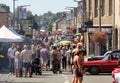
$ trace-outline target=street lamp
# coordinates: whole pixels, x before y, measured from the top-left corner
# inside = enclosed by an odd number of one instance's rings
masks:
[[[82,2],[82,0],[80,1],[74,0],[74,2]]]
[[[72,9],[77,7],[72,7],[66,6],[65,10],[66,9],[71,10]]]
[[[69,6],[66,6],[66,8],[65,9],[70,10],[69,12],[70,12],[70,15],[68,20],[69,21],[69,28],[71,26],[71,20],[74,19],[74,16],[76,16],[74,15],[74,8],[76,8],[76,7],[69,7]],[[74,21],[74,22],[76,22]],[[74,24],[75,24],[75,23]]]
[[[19,1],[17,0],[13,0],[13,26],[15,29],[15,18],[16,20],[15,15],[15,1]]]
[[[23,5],[21,6],[18,7],[25,7],[30,6],[32,5]]]

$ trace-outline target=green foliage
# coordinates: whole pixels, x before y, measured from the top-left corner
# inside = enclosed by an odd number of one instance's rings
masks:
[[[56,13],[56,14],[49,11],[48,12],[43,14],[44,15],[38,15],[40,16],[36,15],[32,15],[32,12],[30,11],[27,12],[28,16],[28,19],[30,19],[33,26],[32,28],[37,30],[38,28],[39,30],[42,26],[43,28],[44,26],[47,31],[51,31],[52,29],[52,25],[57,19],[61,19],[59,18],[65,17],[66,13],[65,15],[65,12],[60,12]]]

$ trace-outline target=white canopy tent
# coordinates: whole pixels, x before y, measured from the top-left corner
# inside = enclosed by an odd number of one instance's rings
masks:
[[[3,25],[0,29],[0,42],[22,42],[23,40],[23,38],[22,37],[17,35],[11,31],[5,26]]]
[[[13,28],[9,28],[9,30],[13,32],[15,34],[23,38],[24,38],[24,36],[16,32]]]

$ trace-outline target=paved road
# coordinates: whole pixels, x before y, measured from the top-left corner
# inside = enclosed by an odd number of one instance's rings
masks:
[[[54,74],[50,71],[45,71],[44,70],[43,75],[36,75],[38,76],[34,75],[33,74],[33,78],[24,78],[22,77],[18,78],[14,76],[16,75],[8,74],[3,73],[5,74],[2,74],[1,72],[0,77],[0,83],[57,83],[55,82],[60,83],[71,83],[72,79],[73,79],[73,75],[72,74],[65,71],[64,70],[62,74]],[[112,79],[111,74],[107,74],[93,75],[88,74],[84,75],[83,83],[112,83]]]

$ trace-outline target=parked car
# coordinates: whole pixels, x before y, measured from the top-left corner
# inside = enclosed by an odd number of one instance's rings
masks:
[[[87,58],[88,61],[99,60],[103,59],[105,56],[110,55],[108,54],[112,52],[111,51],[107,51],[105,54],[100,56],[101,55],[97,56],[92,56]]]
[[[115,51],[111,51],[111,53],[108,53],[110,54],[106,56],[101,60],[85,61],[84,63],[84,67],[85,71],[95,75],[95,74],[104,73],[102,72],[106,73],[111,72],[116,68],[118,67],[117,62],[118,64],[118,59],[120,56],[120,50],[113,50]]]
[[[120,82],[120,72],[120,68],[115,68],[112,72],[113,83],[118,83]],[[119,81],[119,82],[118,82],[118,81]]]

